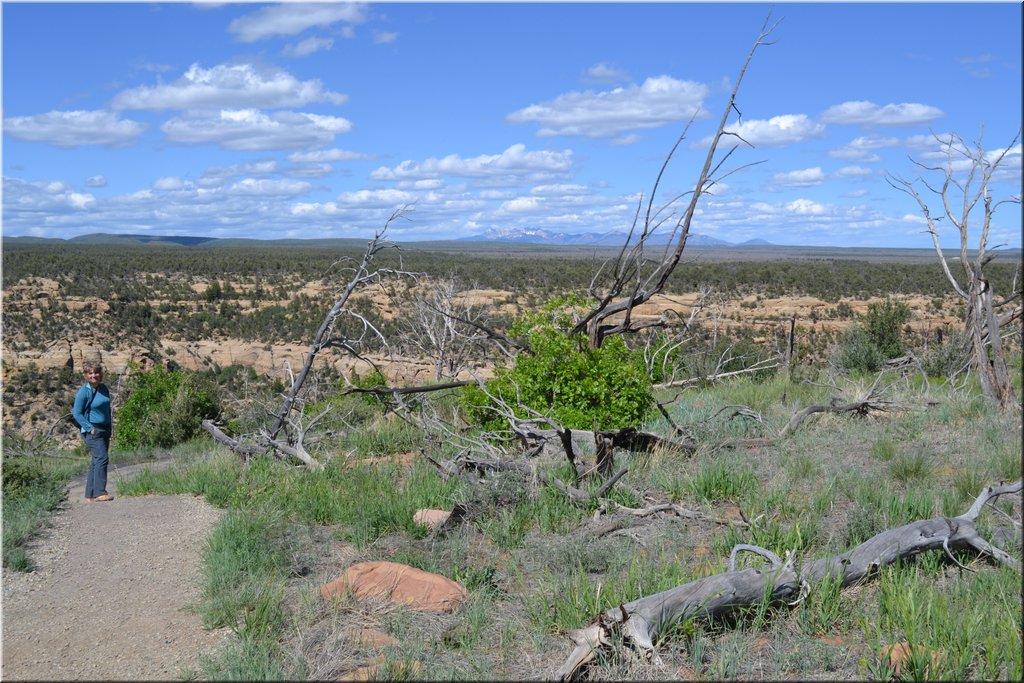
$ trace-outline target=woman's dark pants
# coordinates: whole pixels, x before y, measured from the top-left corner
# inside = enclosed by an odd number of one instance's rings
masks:
[[[110,431],[97,429],[95,434],[86,433],[82,435],[92,454],[92,460],[89,468],[85,494],[88,499],[106,494],[107,474],[109,459],[109,446],[111,435]]]

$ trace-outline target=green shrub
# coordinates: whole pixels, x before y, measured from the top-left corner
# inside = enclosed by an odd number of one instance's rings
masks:
[[[57,507],[66,496],[65,483],[82,470],[83,461],[77,458],[17,457],[5,455],[2,465],[3,494],[2,498],[3,540],[3,567],[13,571],[31,571],[35,565],[24,546],[45,524],[50,512]]]
[[[182,370],[167,370],[161,366],[155,366],[152,370],[133,376],[128,385],[128,397],[116,417],[118,447],[127,450],[143,447],[169,447],[193,438],[200,432],[202,420],[215,417],[219,411],[216,385],[198,375]]]
[[[589,348],[585,334],[568,334],[565,328],[570,322],[567,313],[574,301],[569,299],[555,299],[538,314],[528,315],[513,325],[513,334],[526,334],[531,351],[518,354],[511,367],[498,368],[493,379],[486,384],[487,391],[515,408],[518,417],[528,417],[528,411],[522,409],[519,404],[551,417],[565,427],[576,429],[613,429],[639,425],[655,405],[650,381],[640,354],[629,350],[620,336],[609,337],[600,348]],[[494,401],[478,386],[468,386],[462,396],[462,403],[470,422],[490,430],[508,428],[505,420],[496,414]]]
[[[387,379],[378,369],[373,369],[365,375],[361,376],[354,372],[351,379],[352,385],[362,389],[370,389],[387,386]],[[364,393],[359,395],[367,404],[375,406],[382,406],[383,402],[379,396],[371,393]]]
[[[884,301],[870,304],[864,318],[864,325],[870,340],[879,350],[886,360],[903,355],[904,351],[902,342],[901,329],[910,319],[911,313],[907,303],[887,298]]]
[[[839,343],[833,357],[833,362],[838,368],[849,371],[858,371],[870,373],[877,372],[882,366],[886,359],[881,351],[864,328],[858,325],[849,328],[842,333]]]
[[[3,459],[2,476],[2,486],[4,496],[10,498],[20,497],[34,490],[52,488],[62,485],[62,482],[54,478],[51,473],[43,469],[35,462],[26,458],[6,457]]]
[[[962,370],[966,365],[969,359],[969,355],[965,347],[962,335],[948,335],[941,344],[931,345],[921,360],[922,367],[927,375],[931,377],[950,377]]]

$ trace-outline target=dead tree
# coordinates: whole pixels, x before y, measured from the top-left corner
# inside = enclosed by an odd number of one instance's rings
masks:
[[[655,644],[659,636],[681,621],[691,617],[716,619],[742,608],[759,604],[766,598],[774,603],[785,601],[791,606],[799,603],[825,578],[836,579],[843,588],[874,576],[881,567],[926,551],[941,550],[959,566],[963,566],[952,554],[953,550],[974,551],[999,563],[1020,569],[1020,563],[1013,557],[982,538],[975,526],[984,507],[1002,495],[1021,493],[1022,481],[1011,484],[983,489],[968,511],[957,517],[934,517],[884,531],[845,553],[800,564],[792,553],[783,559],[767,549],[745,544],[734,546],[727,572],[699,579],[671,589],[610,608],[595,616],[591,624],[568,634],[576,646],[553,677],[559,680],[570,679],[600,651],[610,650],[613,642],[621,642],[645,656],[657,659]],[[736,562],[739,552],[750,552],[768,560],[768,569],[737,569]]]
[[[1021,204],[1020,194],[997,200],[990,195],[990,184],[1022,134],[1019,129],[1007,149],[985,152],[980,138],[971,146],[955,133],[945,137],[934,135],[945,157],[943,165],[929,166],[913,161],[920,169],[941,178],[941,185],[934,185],[922,176],[910,181],[890,175],[888,181],[890,185],[912,197],[917,203],[925,221],[942,269],[955,292],[966,302],[965,341],[974,369],[978,372],[983,394],[1004,409],[1020,405],[1014,394],[1007,366],[1000,328],[1021,317],[1022,288],[1019,280],[1006,298],[998,299],[984,270],[996,255],[989,250],[989,233],[996,210],[1002,204]],[[955,275],[941,246],[937,223],[947,219],[959,239],[960,279]],[[935,216],[917,189],[919,182],[941,201],[941,213]],[[968,253],[971,236],[977,239],[974,255]],[[979,224],[971,224],[972,214],[977,210],[981,211]]]
[[[736,98],[745,73],[758,47],[770,44],[767,40],[777,24],[772,22],[768,16],[740,71],[715,133],[712,137],[705,160],[685,208],[677,216],[674,207],[685,194],[673,198],[656,209],[655,204],[661,180],[675,152],[686,137],[693,122],[691,118],[664,161],[644,206],[643,199],[638,203],[631,228],[618,256],[595,274],[588,293],[594,301],[593,308],[580,319],[570,333],[585,333],[592,348],[600,347],[607,336],[637,331],[658,323],[640,323],[633,319],[634,309],[663,291],[673,271],[680,262],[699,201],[705,192],[740,168],[733,169],[718,175],[738,146],[734,146],[718,159],[719,144],[724,136],[732,136],[747,144],[739,135],[726,129],[732,112],[737,111]],[[649,255],[653,249],[651,242],[656,232],[668,226],[672,229],[666,245],[653,260]]]
[[[347,283],[341,287],[337,298],[315,334],[298,375],[291,375],[289,387],[269,428],[261,428],[257,434],[250,437],[230,437],[209,421],[204,421],[203,428],[217,440],[246,458],[252,455],[255,448],[271,449],[277,456],[298,459],[311,469],[317,469],[322,465],[307,450],[304,442],[307,431],[323,417],[323,413],[311,419],[296,418],[294,413],[305,405],[301,397],[304,386],[319,355],[326,350],[339,348],[356,358],[376,366],[361,354],[361,349],[371,337],[386,345],[386,339],[367,317],[353,310],[349,305],[352,294],[371,285],[381,285],[386,278],[402,276],[416,278],[418,274],[398,269],[374,268],[374,258],[383,251],[398,248],[394,242],[385,239],[386,232],[391,223],[404,215],[407,209],[403,207],[393,212],[384,225],[369,243],[360,259],[344,269],[350,273]],[[345,316],[353,318],[361,329],[355,336],[350,336],[338,328],[338,321]]]
[[[468,369],[480,350],[480,343],[488,337],[478,326],[482,313],[459,295],[458,284],[454,278],[447,278],[434,282],[429,293],[413,301],[409,314],[405,318],[406,342],[424,357],[431,359],[434,366],[434,381],[439,382],[444,378],[454,379],[464,370]]]

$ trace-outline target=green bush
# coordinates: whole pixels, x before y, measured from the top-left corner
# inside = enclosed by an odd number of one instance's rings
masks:
[[[5,457],[3,461],[2,474],[2,489],[5,497],[18,497],[36,489],[51,488],[62,483],[56,480],[46,471],[33,462],[25,458]]]
[[[948,377],[954,375],[965,367],[969,359],[969,355],[964,344],[964,339],[962,335],[950,335],[944,339],[942,343],[930,346],[921,359],[922,367],[929,377]]]
[[[364,389],[370,389],[388,386],[387,379],[380,370],[374,369],[361,377],[354,371],[351,380],[353,386]],[[359,395],[368,405],[379,406],[385,404],[378,395],[370,393],[363,393]]]
[[[842,333],[839,343],[833,356],[833,363],[841,369],[849,371],[876,372],[882,367],[886,359],[879,347],[875,344],[867,331],[862,327],[858,325],[849,328]]]
[[[128,397],[116,417],[118,447],[127,450],[143,447],[169,447],[193,438],[200,432],[202,420],[215,417],[219,412],[217,390],[214,384],[198,375],[182,370],[169,370],[156,365],[152,370],[133,376],[128,385]]]
[[[3,567],[15,571],[31,571],[35,566],[25,547],[26,543],[44,526],[51,510],[57,507],[66,496],[65,483],[82,470],[83,463],[81,459],[42,457],[12,456],[4,454],[2,466]]]
[[[887,298],[884,301],[870,304],[864,318],[864,325],[868,336],[871,341],[879,350],[886,360],[901,356],[904,352],[901,334],[901,327],[910,320],[911,313],[907,303]]]
[[[655,404],[650,381],[640,354],[629,350],[620,336],[609,337],[600,348],[589,348],[585,334],[568,334],[566,329],[571,322],[570,311],[577,301],[561,297],[551,302],[538,314],[528,315],[513,325],[512,332],[527,337],[531,351],[518,354],[512,366],[496,369],[495,377],[486,384],[487,391],[515,408],[516,415],[524,418],[530,416],[519,404],[551,417],[568,429],[614,429],[640,425]],[[476,386],[468,386],[461,397],[469,422],[491,430],[507,428],[507,422],[494,411],[495,405],[485,392]]]

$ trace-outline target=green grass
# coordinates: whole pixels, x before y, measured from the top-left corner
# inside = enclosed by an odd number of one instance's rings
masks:
[[[733,456],[724,458],[720,456],[704,459],[700,470],[690,479],[688,488],[691,495],[698,499],[709,501],[729,500],[740,501],[753,494],[758,489],[758,482],[753,469],[744,459]]]
[[[187,454],[174,469],[144,474],[120,487],[123,493],[198,493],[228,510],[205,558],[206,583],[200,606],[206,623],[230,625],[238,633],[234,645],[202,663],[205,676],[215,679],[305,678],[311,649],[328,658],[327,642],[303,640],[311,613],[349,622],[376,624],[402,641],[402,650],[386,652],[385,676],[438,679],[519,679],[549,676],[571,649],[564,632],[586,625],[601,611],[722,570],[735,543],[754,543],[778,552],[797,551],[798,562],[846,550],[885,529],[941,514],[960,515],[984,486],[1020,473],[1020,429],[1013,419],[996,415],[982,402],[932,389],[936,405],[861,419],[847,415],[822,416],[781,441],[751,448],[717,448],[721,440],[774,435],[798,408],[830,398],[822,388],[772,379],[762,385],[747,379],[688,393],[672,407],[673,417],[702,443],[695,455],[666,452],[616,458],[631,470],[607,497],[632,508],[669,500],[716,518],[737,504],[755,524],[749,529],[666,515],[638,520],[612,506],[600,520],[628,519],[624,533],[593,537],[595,504],[576,506],[555,489],[511,472],[489,476],[471,487],[443,481],[430,464],[364,463],[365,457],[415,450],[416,438],[398,423],[365,421],[366,434],[349,434],[335,452],[356,451],[315,473],[262,457],[244,468],[235,457],[212,448]],[[961,572],[939,551],[887,569],[861,586],[840,590],[836,580],[824,580],[797,606],[755,604],[716,624],[692,620],[666,628],[658,645],[663,667],[630,658],[620,643],[594,663],[596,679],[675,677],[683,668],[703,678],[754,677],[811,679],[886,676],[879,653],[884,645],[913,637],[924,647],[949,652],[940,674],[946,678],[1011,679],[1020,675],[1019,576],[961,553],[974,572]],[[324,549],[301,546],[313,529],[346,548],[353,561],[388,559],[444,575],[465,585],[470,597],[457,613],[441,617],[349,603],[340,608],[320,605],[315,584],[294,576],[298,556],[314,557]],[[473,502],[471,519],[446,535],[433,536],[411,522],[414,511],[424,507],[449,509],[459,502]],[[725,405],[747,405],[765,420],[712,418]],[[986,536],[1006,520],[987,510],[977,527]],[[1020,503],[1008,500],[998,506],[1016,518]],[[549,472],[570,482],[568,467],[561,463]],[[953,625],[962,618],[966,633],[958,635]]]
[[[606,609],[689,582],[697,577],[677,561],[672,561],[667,557],[652,558],[648,553],[642,551],[621,560],[604,572],[601,580],[595,581],[581,563],[569,567],[567,574],[556,573],[549,568],[547,575],[540,578],[538,587],[527,590],[521,584],[524,606],[535,625],[550,633],[555,633],[585,625],[593,616]]]
[[[419,460],[407,474],[401,474],[401,468],[396,464],[346,466],[342,460],[334,460],[317,473],[299,469],[270,458],[257,458],[246,468],[232,454],[223,454],[167,471],[145,471],[119,489],[123,495],[141,495],[149,493],[204,495],[211,503],[222,507],[243,509],[262,504],[295,521],[311,525],[339,525],[348,527],[347,537],[360,548],[386,534],[399,531],[421,536],[424,530],[412,521],[415,510],[426,507],[449,509],[459,500],[459,485],[457,481],[443,482],[430,465]]]
[[[66,497],[65,488],[68,481],[84,471],[90,461],[85,457],[59,458],[53,457],[5,456],[3,460],[3,567],[13,571],[27,572],[34,569],[35,564],[25,546],[46,525],[51,513]]]
[[[1020,680],[1024,671],[1022,667],[1020,619],[1020,576],[1016,571],[1006,568],[963,577],[944,584],[937,584],[932,577],[912,563],[898,563],[883,569],[879,581],[878,619],[876,623],[864,622],[865,635],[870,641],[890,643],[905,641],[917,650],[903,675],[912,679],[922,678],[950,680]],[[941,653],[936,663],[932,661],[931,652]]]

